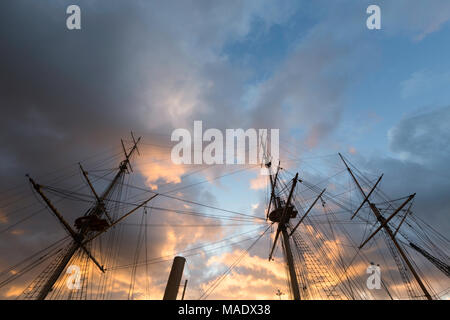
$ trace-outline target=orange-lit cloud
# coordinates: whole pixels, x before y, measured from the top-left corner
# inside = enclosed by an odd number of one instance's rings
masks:
[[[187,170],[185,166],[174,164],[170,159],[170,149],[162,151],[160,149],[146,146],[142,151],[142,156],[136,159],[137,166],[140,172],[146,180],[148,186],[154,190],[158,189],[157,181],[162,181],[165,183],[172,183],[176,184],[181,182],[181,177]]]
[[[261,190],[266,188],[268,184],[269,179],[268,176],[260,175],[259,175],[255,178],[250,180],[250,188],[253,190]]]
[[[275,294],[278,289],[286,293],[286,274],[284,264],[282,260],[276,261],[268,261],[268,259],[253,255],[245,257],[239,264],[220,284],[213,292],[208,299],[247,299],[251,296],[251,299],[274,299],[278,297]],[[208,259],[207,266],[211,268],[216,267],[221,265],[229,267],[243,254],[243,250],[239,249],[229,253],[225,253],[219,256],[215,256]],[[202,285],[202,291],[207,290],[218,279],[216,278]]]
[[[0,223],[4,224],[8,222],[8,219],[6,215],[1,211],[0,212]]]
[[[4,297],[7,298],[12,298],[17,296],[21,294],[25,288],[26,287],[12,286],[5,292]]]
[[[12,230],[10,233],[10,234],[15,235],[22,235],[24,234],[24,230],[18,229],[14,229],[16,230]]]

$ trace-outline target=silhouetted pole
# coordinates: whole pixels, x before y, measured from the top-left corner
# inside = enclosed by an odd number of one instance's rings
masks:
[[[186,260],[184,257],[177,256],[174,259],[170,274],[168,280],[164,295],[163,300],[176,300],[181,281]]]
[[[185,282],[182,294],[181,300],[184,300],[186,289],[188,281],[188,279],[186,279]]]

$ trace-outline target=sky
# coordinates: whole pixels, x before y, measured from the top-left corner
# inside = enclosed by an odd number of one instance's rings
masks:
[[[393,199],[417,192],[414,211],[447,237],[449,228],[450,186],[450,89],[450,42],[450,2],[443,0],[349,1],[260,1],[37,1],[7,0],[0,3],[0,108],[1,151],[0,156],[0,231],[26,216],[15,215],[14,209],[24,203],[34,209],[38,205],[24,177],[26,172],[48,184],[56,177],[47,173],[67,171],[70,177],[59,183],[66,188],[80,182],[77,165],[80,160],[87,167],[96,163],[91,156],[111,156],[121,151],[120,138],[130,144],[130,129],[142,138],[141,155],[135,158],[133,183],[158,191],[172,190],[191,184],[200,184],[172,194],[229,210],[264,216],[267,195],[266,182],[258,174],[258,168],[214,179],[240,168],[220,165],[204,168],[174,165],[170,162],[171,132],[179,127],[192,130],[195,119],[203,121],[204,128],[233,128],[280,129],[281,160],[304,158],[309,160],[299,164],[287,161],[285,167],[300,174],[321,177],[313,170],[326,171],[326,166],[315,158],[343,153],[366,172],[375,176],[384,173],[382,187]],[[231,274],[213,294],[211,298],[275,298],[276,289],[285,287],[285,275],[281,260],[268,263],[268,240],[252,251],[241,268]],[[63,236],[64,232],[47,211],[0,235],[0,269],[11,265]],[[208,241],[217,241],[233,232],[231,227],[184,229],[172,228],[153,229],[150,253],[160,256]],[[237,258],[245,246],[219,252],[188,263],[194,280],[190,298],[195,298]],[[76,3],[81,9],[81,30],[67,30],[66,7]],[[164,263],[155,274],[151,298],[160,298],[170,263]],[[381,30],[368,30],[366,7],[376,3],[381,9]],[[10,298],[23,290],[26,282],[24,278],[0,293],[0,297]],[[151,213],[161,222],[179,221],[175,212],[161,216]],[[77,206],[62,204],[72,219],[77,216]],[[154,204],[186,209],[182,203],[174,204],[165,199]],[[132,231],[123,245],[134,246]],[[194,217],[183,217],[183,223],[199,223]],[[127,273],[117,275],[118,283],[126,283]],[[116,294],[123,299],[126,289],[119,286]],[[233,231],[249,231],[250,226]]]

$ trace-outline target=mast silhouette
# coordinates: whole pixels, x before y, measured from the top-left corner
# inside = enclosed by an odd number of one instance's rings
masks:
[[[279,167],[278,165],[275,181],[270,175],[271,187],[272,188],[271,195],[271,200],[268,209],[268,217],[273,223],[278,222],[278,226],[272,249],[269,256],[269,261],[272,260],[272,256],[280,234],[281,233],[283,240],[283,245],[285,253],[286,262],[288,266],[291,290],[294,300],[301,300],[297,275],[295,269],[295,265],[290,243],[289,240],[289,235],[287,231],[287,227],[289,223],[290,218],[293,217],[294,207],[290,205],[292,198],[298,179],[298,172],[292,182],[292,186],[288,197],[285,204],[283,204],[281,199],[275,195],[276,180],[278,173]],[[271,212],[269,212],[273,200],[276,208]],[[270,162],[265,165],[269,170],[271,165]]]
[[[72,242],[67,249],[65,254],[52,273],[39,290],[36,297],[37,300],[44,300],[51,291],[56,281],[57,281],[71,259],[78,250],[82,249],[103,273],[105,271],[102,265],[95,259],[85,245],[94,239],[94,238],[108,229],[116,223],[113,223],[106,210],[104,202],[111,194],[114,188],[125,173],[129,173],[132,168],[130,164],[130,158],[136,150],[139,153],[137,146],[141,138],[135,139],[132,132],[133,146],[129,152],[126,151],[123,141],[121,139],[123,150],[126,158],[120,162],[118,171],[101,196],[98,196],[89,179],[85,170],[80,166],[83,175],[96,198],[96,204],[88,212],[85,216],[81,218],[87,221],[101,221],[104,215],[109,220],[104,229],[93,236],[88,236],[93,233],[88,223],[83,223],[77,233],[68,223],[42,191],[42,186],[36,183],[32,178],[28,176],[30,183],[43,200],[73,238]],[[132,210],[133,213],[137,208]]]
[[[411,262],[410,262],[403,249],[397,241],[394,233],[387,223],[395,215],[413,198],[414,198],[415,194],[409,196],[407,200],[398,208],[395,211],[391,216],[385,219],[375,204],[370,201],[369,198],[371,194],[374,190],[381,179],[381,176],[377,182],[368,195],[366,194],[342,155],[339,152],[339,155],[345,166],[358,188],[364,198],[363,202],[355,213],[352,218],[354,217],[366,201],[374,214],[380,225],[377,230],[374,231],[365,241],[360,247],[360,250],[363,245],[367,243],[379,230],[384,229],[389,236],[397,250],[400,255],[401,256],[413,275],[419,286],[428,300],[432,300],[431,296],[417,272],[414,268]]]

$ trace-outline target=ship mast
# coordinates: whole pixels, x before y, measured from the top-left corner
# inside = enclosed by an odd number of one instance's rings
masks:
[[[379,230],[384,229],[389,236],[397,250],[400,255],[410,270],[418,284],[425,296],[429,300],[433,300],[419,275],[406,255],[403,249],[397,241],[394,233],[391,229],[387,223],[413,198],[414,198],[415,194],[408,197],[406,201],[398,208],[395,211],[389,218],[384,218],[375,204],[371,202],[369,198],[372,193],[381,179],[381,176],[367,196],[366,194],[347,163],[341,154],[339,152],[339,155],[345,166],[358,188],[364,198],[363,202],[355,213],[352,218],[356,215],[366,201],[371,210],[380,224],[380,225],[364,242],[360,247],[360,250]]]
[[[93,232],[88,223],[83,223],[76,232],[53,205],[42,190],[42,186],[38,184],[30,177],[28,177],[31,184],[60,222],[73,238],[72,242],[66,250],[64,256],[42,286],[38,290],[36,297],[37,300],[44,300],[50,292],[71,259],[78,250],[83,250],[102,272],[106,272],[103,267],[93,256],[85,245],[117,223],[112,221],[107,212],[105,206],[104,201],[108,199],[115,187],[126,172],[133,171],[130,163],[130,158],[136,150],[139,153],[137,146],[141,138],[135,139],[133,133],[131,133],[133,141],[133,147],[127,152],[123,142],[121,140],[125,158],[120,163],[118,171],[101,196],[98,195],[88,177],[87,173],[80,164],[80,168],[90,188],[96,199],[96,203],[88,212],[85,216],[81,217],[82,221],[91,221],[94,219],[99,222],[101,218],[106,217],[109,221],[102,230],[93,235]],[[121,220],[147,203],[152,197],[120,218]]]
[[[289,195],[285,204],[283,205],[279,197],[275,196],[276,179],[271,181],[271,185],[272,189],[271,194],[271,201],[268,209],[270,210],[272,200],[275,204],[274,212],[268,213],[268,218],[273,222],[278,222],[278,226],[272,249],[269,256],[269,261],[272,260],[272,256],[281,232],[285,254],[286,262],[288,266],[291,290],[294,300],[301,300],[298,281],[292,252],[287,229],[293,210],[293,206],[290,205],[292,198],[298,179],[298,172],[292,181],[292,186]],[[277,174],[280,167],[278,165]],[[270,166],[269,162],[266,166]]]

